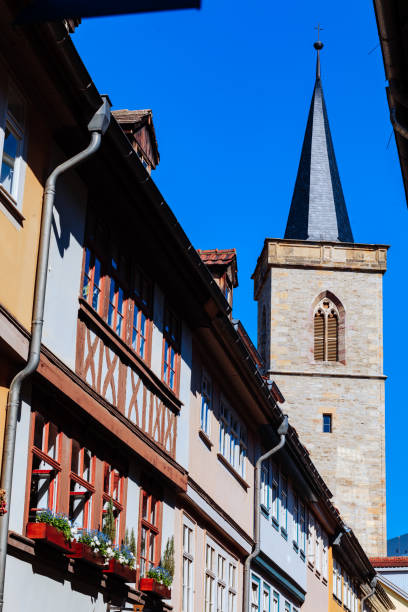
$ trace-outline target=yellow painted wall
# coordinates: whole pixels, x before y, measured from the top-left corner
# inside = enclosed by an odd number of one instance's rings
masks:
[[[394,605],[397,612],[400,611],[407,611],[408,609],[408,600],[400,596],[387,586],[382,583],[381,583],[384,588],[384,589]]]
[[[329,587],[328,592],[328,612],[338,612],[343,609],[342,604],[341,606],[333,596],[333,558],[332,549],[333,548],[329,547],[328,556],[328,564],[329,568],[328,571],[328,583]]]
[[[49,140],[46,129],[37,113],[28,108],[28,152],[24,186],[23,203],[21,212],[25,218],[22,227],[17,228],[0,209],[0,302],[25,328],[30,329],[37,254],[42,204],[43,187],[42,182],[45,175],[49,148]]]

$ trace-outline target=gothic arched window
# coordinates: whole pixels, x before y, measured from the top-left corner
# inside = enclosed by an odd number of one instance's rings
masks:
[[[333,301],[325,297],[318,303],[314,313],[314,357],[315,361],[339,361],[339,312]]]

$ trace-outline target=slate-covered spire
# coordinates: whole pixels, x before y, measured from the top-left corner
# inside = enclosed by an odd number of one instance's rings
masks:
[[[306,240],[354,242],[337,166],[328,120],[321,82],[320,73],[320,51],[324,46],[319,40],[313,45],[317,51],[316,80],[311,103],[301,155],[294,191],[284,238]]]

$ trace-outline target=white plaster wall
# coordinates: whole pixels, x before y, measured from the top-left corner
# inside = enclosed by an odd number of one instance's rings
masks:
[[[271,518],[267,519],[264,515],[261,515],[261,551],[305,591],[307,587],[306,569],[306,565],[295,550],[293,546],[293,525],[290,513],[288,511],[288,536],[287,541],[283,536],[272,524]]]
[[[128,481],[126,513],[126,527],[128,530],[130,538],[131,529],[133,528],[136,540],[138,536],[138,522],[139,518],[140,496],[139,473],[139,468],[136,466],[132,466],[129,472]]]
[[[29,446],[30,420],[31,410],[29,402],[31,395],[31,389],[27,388],[24,393],[19,417],[17,427],[14,468],[13,473],[11,500],[9,506],[9,529],[21,533],[25,533],[24,516],[25,497],[27,478],[27,465]]]
[[[156,375],[161,379],[162,357],[163,331],[163,318],[164,296],[159,287],[155,284],[154,288],[153,317],[152,342],[151,355],[151,368]]]
[[[177,430],[176,461],[188,470],[189,465],[189,438],[190,416],[191,381],[192,359],[192,337],[190,329],[183,323],[182,328],[181,351],[180,384],[180,392],[179,397],[183,404],[177,422]]]
[[[73,589],[70,582],[64,581],[60,582],[45,575],[34,572],[31,564],[8,555],[6,568],[4,612],[54,612],[58,609],[58,612],[106,612],[106,605],[101,594],[94,597],[81,593]]]
[[[325,584],[322,579],[318,577],[313,568],[307,567],[307,591],[304,604],[302,606],[302,612],[316,612],[316,610],[327,610],[329,594],[328,589],[328,583]]]
[[[161,554],[163,555],[164,550],[166,546],[167,540],[175,535],[175,527],[176,529],[175,520],[176,520],[175,513],[175,501],[172,494],[170,493],[165,496],[165,498],[162,507],[163,511],[162,524],[162,529]]]
[[[73,171],[61,177],[57,182],[56,199],[53,214],[45,309],[43,336],[43,343],[74,371],[75,361],[78,304],[83,252],[83,246],[86,212],[86,201],[87,191],[83,183]]]

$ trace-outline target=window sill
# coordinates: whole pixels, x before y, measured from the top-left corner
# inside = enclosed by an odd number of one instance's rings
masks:
[[[319,572],[316,568],[315,573],[316,576],[319,580],[321,577],[321,575],[320,570]]]
[[[243,488],[247,491],[249,487],[249,485],[228,462],[221,453],[217,453],[217,457],[218,459],[228,470],[236,479]]]
[[[23,227],[23,222],[25,218],[18,209],[18,204],[2,185],[0,185],[0,202],[11,216]]]
[[[300,550],[300,558],[301,558],[304,563],[306,558],[305,555],[305,554],[303,550]]]
[[[328,582],[327,578],[323,577],[322,579],[322,583],[326,586],[327,586]]]
[[[99,572],[89,571],[85,571],[81,563],[77,564],[75,560],[69,560],[62,554],[58,552],[50,546],[36,546],[35,541],[19,533],[12,531],[8,531],[8,554],[28,562],[32,564],[36,571],[55,580],[66,580],[74,582],[80,577],[84,584],[88,584],[88,588],[103,593],[109,589],[113,592],[121,597],[125,596],[130,603],[135,604],[144,605],[146,596],[142,593],[129,585],[123,586],[123,582],[111,578],[107,575]]]
[[[309,561],[308,560],[308,565],[309,569],[314,570],[314,564]]]
[[[283,538],[287,541],[288,539],[288,535],[286,529],[282,527],[281,530],[281,534]]]
[[[265,518],[269,519],[269,510],[264,504],[260,504],[260,509],[262,513],[265,517]]]
[[[278,531],[279,531],[279,523],[275,517],[272,517],[272,523],[274,528]]]
[[[210,451],[214,445],[207,434],[200,428],[199,428],[198,432],[199,436]]]
[[[297,554],[299,551],[299,547],[296,541],[294,539],[293,542],[293,548]]]

